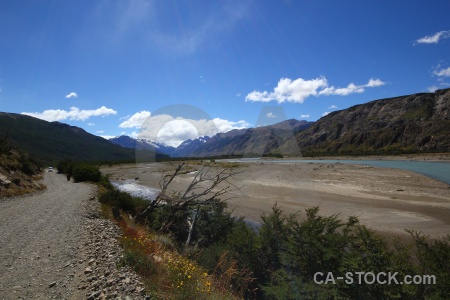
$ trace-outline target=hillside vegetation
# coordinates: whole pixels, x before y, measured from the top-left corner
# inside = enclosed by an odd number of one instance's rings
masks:
[[[69,158],[76,161],[135,161],[136,150],[128,149],[114,144],[103,138],[90,134],[78,127],[72,126],[58,122],[49,122],[21,114],[7,113],[0,112],[0,127],[8,134],[11,145],[24,151],[45,161],[54,163],[62,159]],[[155,158],[154,154],[145,153],[149,159]],[[164,155],[157,154],[156,158],[164,157]]]

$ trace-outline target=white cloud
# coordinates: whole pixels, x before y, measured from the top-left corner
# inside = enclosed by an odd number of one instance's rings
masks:
[[[168,10],[164,1],[132,0],[134,1],[99,1],[90,21],[98,26],[95,27],[98,32],[94,32],[94,36],[107,37],[106,41],[114,45],[126,43],[130,37],[143,46],[154,49],[158,49],[166,53],[187,54],[194,52],[203,47],[215,46],[223,40],[244,20],[248,20],[248,16],[252,11],[250,7],[251,1],[222,1],[208,9],[208,4],[199,10],[186,10],[183,5],[176,3],[170,5],[172,9]],[[160,26],[178,19],[178,26]],[[180,19],[178,13],[182,11],[184,17]],[[93,36],[92,32],[86,32],[86,36]],[[201,14],[201,18],[197,17]]]
[[[212,121],[214,122],[216,129],[212,126],[212,124],[206,126],[209,126],[209,131],[207,134],[203,134],[200,136],[205,135],[211,136],[213,135],[220,132],[227,132],[234,129],[242,129],[250,127],[249,123],[243,120],[242,120],[235,122],[219,118],[214,118]],[[211,122],[211,120],[206,122],[206,123],[203,121],[201,122],[207,124]]]
[[[447,69],[442,69],[438,70],[438,68],[440,68],[439,64],[434,71],[433,74],[437,76],[450,77],[450,67],[446,68]]]
[[[105,132],[102,130],[100,130],[96,132],[96,133],[100,134]]]
[[[69,99],[70,98],[76,98],[79,96],[74,92],[72,92],[68,94],[64,97],[67,98]]]
[[[88,126],[95,126],[95,124],[93,123],[87,123]]]
[[[377,87],[381,86],[385,84],[385,82],[384,82],[379,79],[375,79],[372,78],[368,80],[370,81],[364,86],[367,87]]]
[[[22,114],[27,115],[48,121],[53,121],[72,120],[85,121],[91,117],[100,116],[105,117],[103,116],[114,115],[118,113],[114,110],[103,106],[99,108],[94,110],[81,110],[76,107],[71,107],[70,111],[55,109],[46,110],[41,113],[37,112],[22,112]]]
[[[161,114],[163,115],[149,116],[144,122],[140,123],[138,137],[151,140],[161,141],[169,145],[176,147],[182,142],[188,139],[194,139],[203,136],[212,136],[221,132],[226,132],[235,129],[249,128],[250,124],[243,120],[235,122],[219,118],[208,120],[204,119],[196,120],[170,116],[171,115]]]
[[[173,120],[163,125],[159,131],[157,135],[157,140],[162,141],[171,146],[176,147],[184,141],[190,139],[194,139],[200,136],[196,128],[190,122],[183,120]]]
[[[310,116],[310,114],[303,114],[299,116],[302,118],[309,118]]]
[[[434,93],[438,88],[438,87],[434,85],[430,87],[429,86],[427,90],[429,91],[427,92]]]
[[[355,93],[360,93],[364,92],[366,87],[376,87],[384,85],[386,83],[378,79],[370,79],[366,85],[355,85],[354,83],[350,83],[346,88],[336,88],[333,86],[329,86],[326,77],[321,77],[316,79],[306,80],[300,78],[293,80],[286,78],[282,78],[278,83],[277,87],[275,87],[273,92],[262,91],[253,91],[246,96],[246,101],[261,102],[277,101],[279,103],[288,102],[303,103],[305,99],[311,96],[330,95],[339,95],[344,96]]]
[[[121,128],[140,128],[141,126],[147,118],[151,116],[151,113],[148,111],[142,111],[136,113],[130,117],[126,121],[122,122],[119,126]]]
[[[429,36],[426,36],[421,38],[416,41],[416,44],[437,44],[441,39],[445,39],[450,37],[450,30],[445,30],[447,31],[441,31]]]
[[[337,106],[335,105],[331,105],[331,106],[327,108],[329,109],[337,109]]]
[[[322,115],[322,117],[326,116],[331,112],[324,112]]]
[[[365,88],[370,87],[376,87],[384,85],[386,83],[379,79],[375,79],[371,78],[372,79],[369,79],[368,83],[363,85],[355,85],[354,83],[350,83],[347,87],[343,88],[335,88],[334,86],[328,87],[319,92],[320,95],[335,95],[346,96],[350,94],[357,93],[361,93],[365,91]]]
[[[273,92],[269,92],[265,91],[264,92],[254,91],[250,93],[246,96],[246,101],[254,101],[267,102],[275,100],[279,103],[288,102],[303,103],[306,98],[310,96],[318,96],[318,90],[327,86],[327,81],[324,77],[320,77],[315,79],[307,80],[300,78],[293,80],[286,78],[281,78],[278,83],[277,87],[275,87]]]
[[[101,137],[108,140],[116,137],[117,136],[105,135],[100,135],[100,137]]]
[[[272,112],[270,112],[265,115],[269,118],[276,118],[276,114],[275,116]]]

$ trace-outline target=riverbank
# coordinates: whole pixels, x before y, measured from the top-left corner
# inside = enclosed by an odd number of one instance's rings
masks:
[[[229,208],[233,210],[234,214],[259,223],[261,214],[270,212],[275,201],[285,211],[290,213],[303,212],[305,208],[319,206],[323,215],[339,214],[344,218],[355,215],[359,217],[361,223],[371,228],[396,234],[403,233],[405,228],[418,230],[435,237],[450,234],[450,192],[449,185],[444,183],[410,171],[374,167],[361,165],[309,163],[275,163],[266,159],[250,164],[236,164],[238,173],[233,181],[241,187],[241,193],[246,196],[229,200]],[[108,167],[103,167],[102,172],[109,175],[112,181],[123,182],[133,180],[139,184],[154,188],[159,188],[159,182],[163,173],[173,171],[177,163],[133,164]],[[171,186],[173,190],[180,191],[190,182],[195,174],[186,173],[178,176]],[[198,161],[188,165],[188,171],[198,170],[201,166]],[[224,164],[216,163],[210,172],[218,172]]]

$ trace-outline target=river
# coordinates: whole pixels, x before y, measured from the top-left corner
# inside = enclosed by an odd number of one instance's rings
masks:
[[[311,163],[334,164],[340,163],[345,164],[356,164],[372,166],[376,167],[400,169],[412,171],[446,183],[450,184],[450,162],[430,162],[416,161],[394,160],[352,160],[330,159],[323,160],[305,159],[286,159],[278,160],[274,159],[272,160],[265,160],[263,162],[278,163]],[[230,162],[241,162],[243,163],[260,162],[264,160],[258,159],[245,159],[230,160],[226,160]]]

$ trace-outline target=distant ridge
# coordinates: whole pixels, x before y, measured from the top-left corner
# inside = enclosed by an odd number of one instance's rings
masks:
[[[234,155],[257,154],[261,155],[270,153],[274,148],[279,147],[287,134],[293,137],[294,133],[307,128],[314,123],[301,120],[290,119],[272,125],[255,128],[241,129],[236,129],[223,133],[219,133],[211,137],[205,136],[194,139],[190,139],[183,142],[176,148],[142,139],[137,139],[127,136],[121,136],[110,139],[110,141],[119,145],[129,148],[150,150],[155,149],[160,152],[175,157],[197,157],[220,156]]]
[[[154,151],[171,156],[173,155],[176,150],[176,148],[170,146],[164,143],[151,141],[143,139],[136,139],[126,135],[121,135],[121,136],[110,138],[109,141],[113,143],[121,146],[125,148],[130,148],[140,150],[147,150]]]
[[[0,112],[0,134],[7,134],[12,146],[16,147],[43,160],[51,162],[55,162],[61,159],[69,158],[73,160],[84,161],[130,161],[135,159],[135,150],[125,148],[114,144],[103,138],[91,134],[78,127],[58,122],[49,122],[29,116],[20,114]]]
[[[297,147],[290,145],[290,149],[283,149],[289,146],[290,141],[292,145],[292,139],[288,139],[295,133],[309,128],[314,123],[301,120],[290,119],[272,125],[245,129],[236,129],[223,133],[219,133],[210,138],[203,137],[199,140],[190,141],[187,145],[184,143],[179,146],[175,152],[175,155],[181,157],[196,157],[219,156],[242,155],[255,155],[276,154],[283,150],[290,152],[296,152]]]

